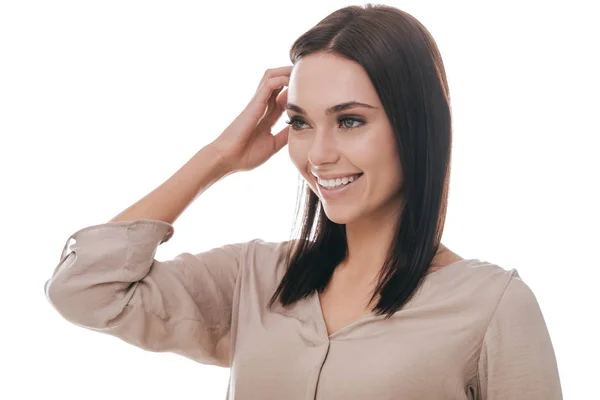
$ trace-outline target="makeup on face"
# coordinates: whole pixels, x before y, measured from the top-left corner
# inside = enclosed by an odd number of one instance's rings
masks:
[[[358,182],[364,173],[360,173],[356,174],[338,174],[336,178],[332,177],[330,178],[324,177],[320,177],[315,174],[313,174],[319,191],[323,198],[330,200],[336,199],[346,194],[358,185],[361,182]]]
[[[318,55],[314,54],[302,58],[296,64],[290,78],[286,108],[290,124],[288,144],[290,158],[312,190],[321,200],[328,218],[339,224],[348,224],[365,217],[381,208],[390,209],[390,201],[397,202],[396,198],[402,184],[400,162],[397,152],[393,128],[385,112],[375,89],[366,71],[359,65],[346,59],[327,54]]]

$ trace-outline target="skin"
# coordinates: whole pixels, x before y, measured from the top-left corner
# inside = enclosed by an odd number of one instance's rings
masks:
[[[346,225],[349,256],[335,271],[331,281],[321,298],[322,307],[330,330],[334,331],[368,311],[366,302],[374,285],[374,279],[384,262],[393,234],[393,224],[401,210],[403,180],[398,153],[395,146],[392,127],[381,102],[365,70],[359,64],[336,55],[317,53],[302,58],[294,65],[288,86],[286,112],[291,121],[288,137],[288,148],[291,160],[303,176],[312,191],[320,197],[325,213],[331,221]],[[347,193],[337,199],[325,199],[314,175],[348,176],[360,172],[364,174]],[[441,244],[428,273],[432,272],[462,258]],[[351,101],[365,103],[372,107],[355,107],[327,115],[326,108]]]

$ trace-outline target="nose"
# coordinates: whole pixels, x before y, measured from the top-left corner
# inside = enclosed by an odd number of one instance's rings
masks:
[[[308,154],[308,160],[312,165],[317,166],[328,163],[335,163],[339,158],[339,154],[337,149],[337,145],[333,136],[330,132],[321,131],[317,131],[313,137]]]

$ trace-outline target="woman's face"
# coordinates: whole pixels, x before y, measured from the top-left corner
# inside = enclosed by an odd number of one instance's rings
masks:
[[[325,212],[329,219],[340,224],[346,224],[364,217],[384,217],[399,210],[400,204],[400,192],[402,185],[402,176],[392,128],[378,96],[365,70],[357,63],[332,54],[316,53],[302,58],[295,64],[290,79],[287,96],[287,113],[291,122],[288,144],[290,157],[314,193],[320,198]],[[356,105],[336,107],[351,102],[363,103],[364,106]],[[346,186],[337,189],[338,184],[347,182]],[[322,183],[317,177],[328,181]],[[359,175],[358,179],[348,178]]]

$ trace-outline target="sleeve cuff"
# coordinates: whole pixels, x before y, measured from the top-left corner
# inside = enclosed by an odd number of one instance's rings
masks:
[[[147,219],[140,219],[132,221],[123,221],[111,222],[89,226],[81,229],[71,235],[67,240],[61,254],[61,261],[65,258],[71,239],[74,239],[82,244],[89,241],[99,243],[99,241],[115,240],[123,242],[129,241],[149,243],[153,243],[157,246],[171,239],[174,234],[174,228],[172,224],[163,221]]]

